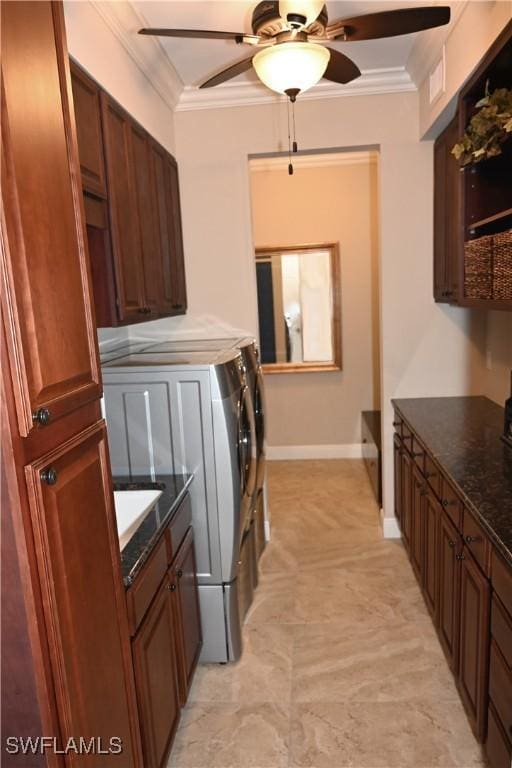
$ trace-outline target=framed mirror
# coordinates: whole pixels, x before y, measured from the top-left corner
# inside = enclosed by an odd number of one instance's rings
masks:
[[[334,243],[326,244],[290,246],[271,248],[258,248],[255,253],[260,341],[260,357],[265,373],[329,371],[341,370],[341,293],[338,245]]]

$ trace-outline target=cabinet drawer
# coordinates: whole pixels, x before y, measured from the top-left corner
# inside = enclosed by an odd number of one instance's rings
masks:
[[[492,584],[496,593],[507,610],[512,617],[512,568],[506,564],[494,551],[491,560]]]
[[[486,746],[486,752],[491,768],[510,768],[511,763],[512,749],[510,742],[505,733],[491,704],[488,711],[488,728]]]
[[[166,533],[168,563],[170,564],[177,552],[192,522],[192,512],[191,508],[190,495],[187,493],[180,505],[173,518]]]
[[[127,592],[128,612],[130,631],[133,636],[149,607],[167,571],[167,549],[165,537],[162,537],[151,556],[132,585]]]
[[[486,575],[490,576],[490,547],[488,539],[481,527],[472,515],[467,509],[464,509],[463,516],[463,537],[467,546]]]
[[[452,487],[444,477],[441,478],[441,503],[446,512],[460,531],[462,523],[462,516],[463,506],[458,496]]]
[[[493,595],[492,603],[491,624],[491,633],[510,669],[512,669],[512,619],[505,610],[499,600]]]
[[[402,437],[403,443],[405,448],[410,452],[412,451],[412,443],[413,439],[412,432],[404,422],[402,422]]]
[[[508,665],[500,651],[494,639],[491,644],[489,688],[489,694],[493,704],[506,733],[512,736],[512,673]]]
[[[419,442],[415,436],[412,436],[412,456],[415,463],[423,474],[425,470],[425,452],[423,446]]]
[[[434,462],[430,456],[427,453],[425,456],[425,476],[430,486],[438,498],[440,497],[441,493],[441,476]]]

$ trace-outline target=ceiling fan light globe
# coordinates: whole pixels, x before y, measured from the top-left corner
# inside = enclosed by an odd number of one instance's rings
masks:
[[[253,60],[253,66],[259,78],[269,89],[285,95],[287,91],[294,90],[302,92],[314,86],[324,76],[330,57],[330,51],[323,46],[315,43],[297,42],[290,42],[263,49],[257,53]]]
[[[301,16],[305,19],[304,26],[306,27],[313,23],[318,17],[324,5],[324,0],[279,0],[279,14],[283,20],[287,20],[288,15],[297,16]]]

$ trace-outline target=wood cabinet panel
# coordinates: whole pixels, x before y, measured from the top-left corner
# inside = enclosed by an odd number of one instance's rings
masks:
[[[200,617],[193,533],[192,527],[188,532],[176,557],[173,567],[174,582],[177,587],[175,603],[179,617],[178,624],[181,636],[177,645],[179,664],[180,698],[182,706],[186,702],[193,675],[199,656],[202,644],[201,621]]]
[[[90,78],[71,60],[70,66],[77,134],[79,157],[83,189],[102,198],[107,195],[100,107],[100,87]]]
[[[462,523],[463,506],[458,495],[447,480],[443,476],[441,484],[441,503],[445,511],[451,519],[455,526],[460,530]]]
[[[511,742],[505,733],[491,703],[488,710],[488,730],[486,744],[486,752],[488,760],[492,768],[510,768],[512,757],[512,747]]]
[[[186,284],[183,243],[180,196],[177,164],[172,157],[168,154],[166,165],[166,193],[170,206],[172,226],[172,238],[171,281],[172,310],[175,314],[185,312],[187,305]]]
[[[438,564],[439,552],[438,527],[441,510],[439,503],[430,488],[424,498],[423,512],[424,516],[424,524],[423,581],[423,592],[428,609],[437,627],[438,624],[438,614],[439,572]]]
[[[439,519],[439,636],[450,666],[455,675],[458,671],[460,595],[460,561],[456,558],[460,554],[461,546],[459,533],[445,513],[441,512]]]
[[[493,550],[491,558],[491,568],[493,588],[507,611],[512,617],[512,569],[506,565],[502,558]]]
[[[400,436],[395,433],[393,438],[394,452],[394,508],[395,516],[398,522],[400,529],[402,529],[402,458],[401,460],[402,442]]]
[[[497,643],[493,640],[491,643],[490,658],[489,685],[489,694],[500,721],[504,728],[505,732],[512,735],[512,670],[506,661]]]
[[[134,174],[135,192],[140,230],[141,255],[144,280],[144,306],[145,314],[157,316],[158,310],[158,304],[159,292],[162,281],[162,263],[158,246],[157,227],[152,170],[150,163],[150,153],[149,138],[145,131],[132,122],[131,129],[131,148]]]
[[[169,589],[173,585],[166,579],[163,583],[132,645],[141,725],[144,759],[144,768],[162,768],[166,765],[167,757],[175,730],[179,721],[180,713],[175,646],[175,638],[177,631]]]
[[[2,246],[3,308],[8,340],[9,360],[13,376],[19,429],[24,437],[33,429],[33,415],[47,408],[53,420],[100,396],[100,377],[84,227],[74,121],[70,113],[71,91],[61,5],[41,2],[2,3],[2,48]]]
[[[118,316],[120,321],[139,320],[144,313],[144,277],[141,253],[140,225],[136,198],[131,144],[132,124],[130,116],[106,94],[101,92],[102,122],[105,145],[111,236],[116,278]]]
[[[485,734],[488,703],[488,666],[489,644],[490,586],[465,546],[461,558],[460,640],[459,669],[459,689],[471,724],[477,738],[482,741]]]
[[[402,505],[402,533],[404,545],[407,551],[410,552],[412,532],[412,461],[409,454],[406,450],[402,450],[401,459],[401,483],[402,491],[401,495]]]
[[[127,598],[128,612],[131,634],[135,633],[151,603],[157,590],[163,579],[167,571],[167,545],[166,538],[162,537],[149,558],[140,574],[131,587],[127,591]]]
[[[457,115],[435,142],[434,151],[434,297],[437,302],[457,302],[459,295],[459,291],[462,251],[461,191],[461,176],[458,164],[451,154],[451,150],[457,140],[459,131]]]
[[[113,736],[122,738],[123,753],[109,755],[109,764],[127,768],[136,765],[137,745],[135,710],[123,590],[120,575],[120,560],[111,495],[105,428],[102,422],[86,430],[56,450],[26,467],[30,509],[36,544],[37,562],[41,584],[63,742],[72,737],[100,737],[106,746]],[[81,758],[69,756],[70,766],[83,764]]]
[[[463,536],[465,544],[471,552],[474,558],[484,573],[488,576],[490,575],[490,545],[487,537],[480,526],[470,512],[464,508],[463,517]]]
[[[422,475],[416,466],[414,466],[412,472],[411,507],[411,532],[410,557],[412,566],[418,580],[421,585],[423,578],[423,546],[424,536],[423,503],[426,490],[426,484]]]

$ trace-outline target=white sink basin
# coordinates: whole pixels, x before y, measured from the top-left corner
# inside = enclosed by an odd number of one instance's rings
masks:
[[[130,490],[126,491],[114,491],[115,510],[120,547],[121,551],[128,542],[144,518],[153,507],[158,499],[161,495],[163,491],[155,490]]]

